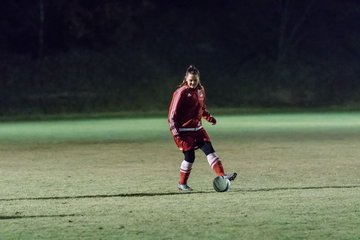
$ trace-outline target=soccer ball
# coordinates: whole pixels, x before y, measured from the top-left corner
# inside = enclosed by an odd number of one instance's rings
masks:
[[[225,192],[229,190],[230,186],[230,182],[227,178],[226,180],[223,176],[219,176],[215,178],[214,177],[213,183],[213,187],[215,191],[220,192]]]

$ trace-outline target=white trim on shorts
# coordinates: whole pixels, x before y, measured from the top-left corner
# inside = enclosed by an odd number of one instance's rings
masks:
[[[203,126],[199,126],[201,127],[193,128],[179,128],[179,132],[193,131],[194,132],[199,130],[203,128]]]

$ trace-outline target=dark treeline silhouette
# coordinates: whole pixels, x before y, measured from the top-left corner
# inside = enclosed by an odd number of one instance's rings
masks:
[[[358,64],[360,53],[360,4],[354,0],[224,0],[220,1],[180,0],[167,1],[145,0],[5,0],[1,2],[0,15],[0,113],[62,112],[112,110],[167,109],[173,90],[182,79],[188,64],[195,64],[200,70],[203,83],[207,88],[208,104],[219,107],[280,106],[310,107],[336,105],[341,106],[350,105],[357,106],[360,102],[360,71]]]

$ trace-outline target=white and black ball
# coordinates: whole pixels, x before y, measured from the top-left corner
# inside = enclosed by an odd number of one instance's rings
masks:
[[[217,176],[219,177],[214,178],[213,183],[213,187],[215,191],[220,192],[225,192],[229,190],[230,186],[230,181],[222,176]]]

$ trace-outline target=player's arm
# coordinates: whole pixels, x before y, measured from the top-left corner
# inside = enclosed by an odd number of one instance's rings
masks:
[[[217,122],[215,118],[211,115],[209,111],[208,112],[205,105],[203,108],[203,113],[202,117],[207,121],[209,122],[213,125],[215,125]]]
[[[203,111],[202,117],[207,121],[211,123],[213,125],[214,125],[218,122],[216,120],[210,113],[206,108],[206,104],[204,103],[204,105],[202,109]],[[204,92],[204,99],[205,97],[205,90]],[[205,100],[203,101],[205,102]]]
[[[168,121],[170,129],[171,132],[174,137],[179,136],[178,125],[177,121],[178,115],[178,111],[181,101],[182,91],[178,90],[174,92],[171,103],[169,108]]]

